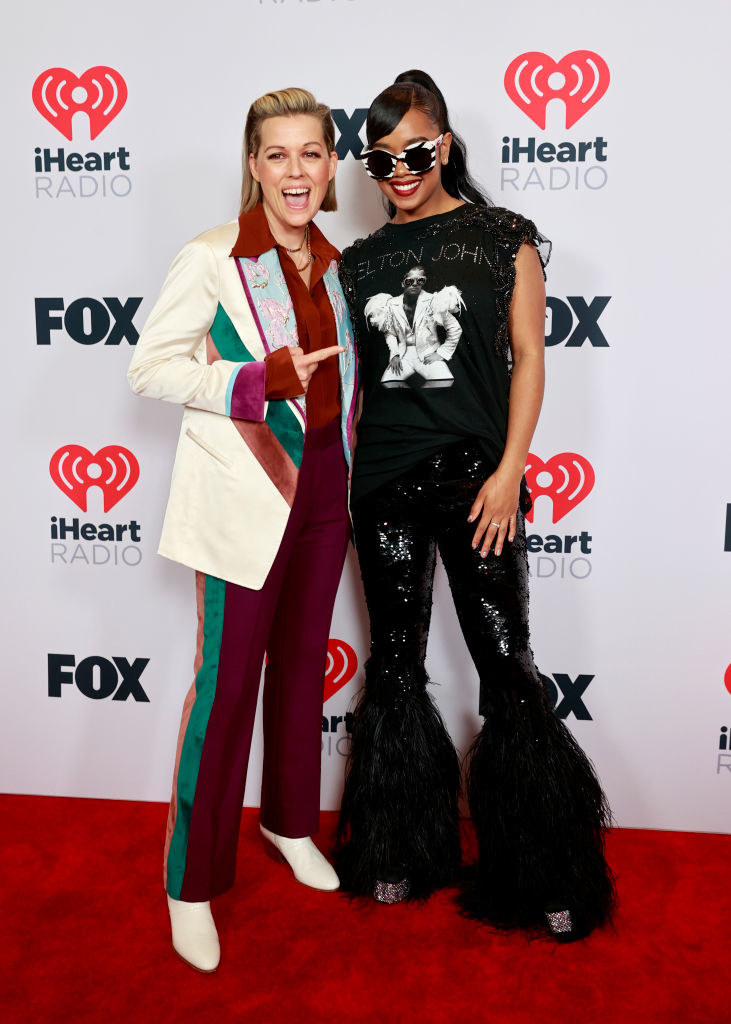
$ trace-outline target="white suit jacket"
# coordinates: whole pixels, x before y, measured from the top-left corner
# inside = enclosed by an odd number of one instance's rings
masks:
[[[265,359],[268,350],[266,310],[289,299],[275,248],[253,260],[237,260],[229,255],[239,234],[237,220],[201,234],[183,247],[173,262],[158,299],[139,338],[127,375],[134,393],[185,405],[158,553],[208,574],[251,588],[260,589],[276,556],[294,498],[306,424],[304,399],[264,401]],[[339,342],[347,350],[339,356],[344,450],[349,462],[356,364],[352,329],[334,262],[323,279],[334,310]]]

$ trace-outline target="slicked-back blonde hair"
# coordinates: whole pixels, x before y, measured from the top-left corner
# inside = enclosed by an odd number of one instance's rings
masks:
[[[261,198],[260,184],[253,178],[249,164],[249,154],[257,155],[261,140],[261,125],[268,118],[282,116],[311,115],[320,121],[325,148],[328,155],[335,150],[335,131],[330,108],[318,102],[312,93],[303,89],[294,87],[267,93],[254,101],[248,111],[245,127],[242,154],[242,184],[240,214],[254,208]],[[321,207],[324,212],[337,210],[334,179],[329,182]]]

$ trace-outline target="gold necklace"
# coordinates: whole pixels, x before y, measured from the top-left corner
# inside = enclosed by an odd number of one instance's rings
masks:
[[[305,226],[305,230],[302,243],[297,248],[289,248],[278,241],[272,231],[272,236],[275,237],[275,242],[283,247],[287,253],[291,256],[301,250],[306,243],[307,247],[307,260],[302,266],[298,266],[294,259],[295,266],[299,273],[303,273],[313,261],[313,257],[311,252],[309,223]]]
[[[287,253],[292,254],[300,251],[303,247],[308,239],[309,231],[309,224],[307,224],[303,235],[303,239],[299,246],[295,248],[289,248],[285,246],[284,247]]]
[[[305,237],[302,244],[307,243],[307,259],[303,266],[298,266],[295,262],[295,266],[299,273],[301,273],[305,271],[313,261],[310,244],[309,222],[305,230]],[[295,252],[299,250],[291,250]],[[302,245],[298,248],[301,249]]]
[[[309,247],[309,223],[308,223],[303,234],[303,239],[299,246],[295,248],[290,248],[277,240],[272,231],[272,235],[277,243],[277,244],[282,246],[288,254],[293,254],[300,251],[307,242]]]

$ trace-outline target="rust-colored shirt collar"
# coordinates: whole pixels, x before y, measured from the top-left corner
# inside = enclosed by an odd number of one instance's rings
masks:
[[[239,227],[239,234],[230,255],[235,258],[255,258],[276,247],[280,253],[286,252],[285,247],[278,244],[271,232],[262,204],[258,203],[252,210],[241,214],[238,219]],[[340,261],[340,252],[329,243],[315,223],[310,222],[310,248],[315,261],[321,265],[322,271],[326,270],[332,260]]]

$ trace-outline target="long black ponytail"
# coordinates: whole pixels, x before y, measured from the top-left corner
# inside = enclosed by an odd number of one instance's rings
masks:
[[[452,138],[448,163],[442,167],[442,183],[446,192],[453,197],[483,206],[494,205],[487,194],[469,173],[465,143],[450,125],[447,107],[443,95],[431,77],[424,72],[416,69],[399,74],[393,84],[381,92],[374,100],[369,109],[366,122],[366,130],[368,146],[392,132],[407,112],[413,107],[423,112],[437,125],[442,133],[451,132]],[[387,207],[390,218],[395,215],[396,209],[393,203],[387,200]]]

